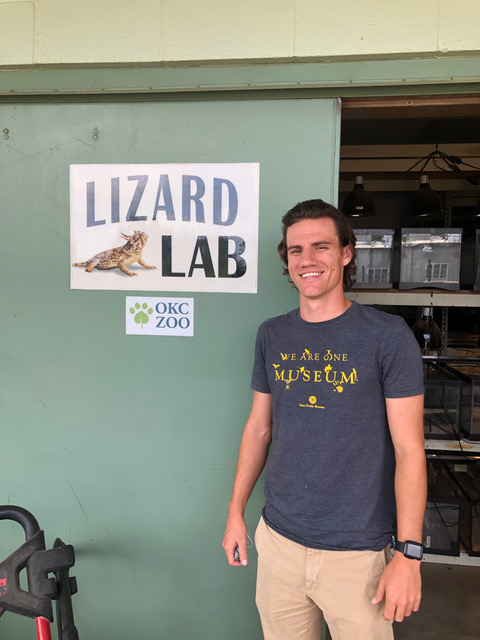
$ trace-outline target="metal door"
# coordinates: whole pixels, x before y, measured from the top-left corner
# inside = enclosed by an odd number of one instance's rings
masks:
[[[249,385],[256,328],[262,320],[296,306],[296,296],[284,276],[276,251],[282,214],[300,200],[317,197],[334,202],[337,193],[339,117],[337,100],[300,99],[163,102],[98,102],[0,105],[1,246],[0,257],[2,484],[0,502],[21,505],[37,515],[48,536],[59,536],[76,547],[79,594],[75,596],[76,620],[82,640],[125,640],[135,634],[136,639],[260,640],[261,632],[254,604],[254,555],[247,571],[228,568],[220,546],[240,436],[251,400]],[[69,165],[79,163],[168,163],[173,162],[260,162],[259,293],[254,294],[195,293],[195,337],[189,338],[125,336],[125,292],[69,290]],[[0,621],[2,636],[25,640],[32,638],[29,622],[7,613]],[[21,540],[21,531],[6,525],[0,537],[0,554],[7,555]],[[252,532],[262,504],[262,490],[257,487],[248,510],[249,527]]]

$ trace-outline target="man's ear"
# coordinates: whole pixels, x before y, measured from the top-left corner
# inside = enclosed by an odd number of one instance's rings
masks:
[[[350,245],[347,245],[344,249],[344,255],[343,266],[346,266],[351,261],[353,257],[353,253],[350,247]]]

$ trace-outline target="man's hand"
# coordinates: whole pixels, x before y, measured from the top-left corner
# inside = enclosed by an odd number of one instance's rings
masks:
[[[224,537],[222,544],[229,564],[233,566],[245,566],[248,564],[247,543],[247,528],[244,518],[240,516],[228,516]],[[236,557],[235,551],[238,547],[238,553]]]
[[[380,579],[372,604],[377,605],[385,599],[385,611],[382,617],[386,620],[394,620],[399,623],[407,616],[419,609],[421,598],[421,588],[420,561],[406,558],[403,554],[396,552],[392,560],[387,566]]]

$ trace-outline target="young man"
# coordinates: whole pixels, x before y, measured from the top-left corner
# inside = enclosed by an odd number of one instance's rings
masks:
[[[223,545],[230,565],[247,565],[245,510],[247,501],[268,457],[265,479],[266,502],[255,537],[258,554],[257,599],[265,640],[319,640],[323,614],[334,640],[392,640],[392,620],[400,621],[418,609],[421,595],[420,563],[423,519],[426,499],[426,468],[423,438],[423,381],[421,355],[413,334],[401,318],[350,302],[343,294],[355,272],[355,237],[343,213],[319,199],[296,204],[283,218],[283,237],[278,249],[287,273],[299,292],[300,308],[262,323],[258,331],[252,380],[254,395],[252,409],[243,434]],[[397,549],[390,562],[391,534],[396,534]]]

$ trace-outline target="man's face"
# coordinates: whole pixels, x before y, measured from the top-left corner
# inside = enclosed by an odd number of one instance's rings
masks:
[[[287,229],[287,254],[289,275],[300,293],[300,297],[311,300],[321,299],[332,294],[336,295],[343,291],[343,270],[353,257],[349,246],[341,248],[333,219],[325,217],[316,219],[304,219],[294,224]]]

